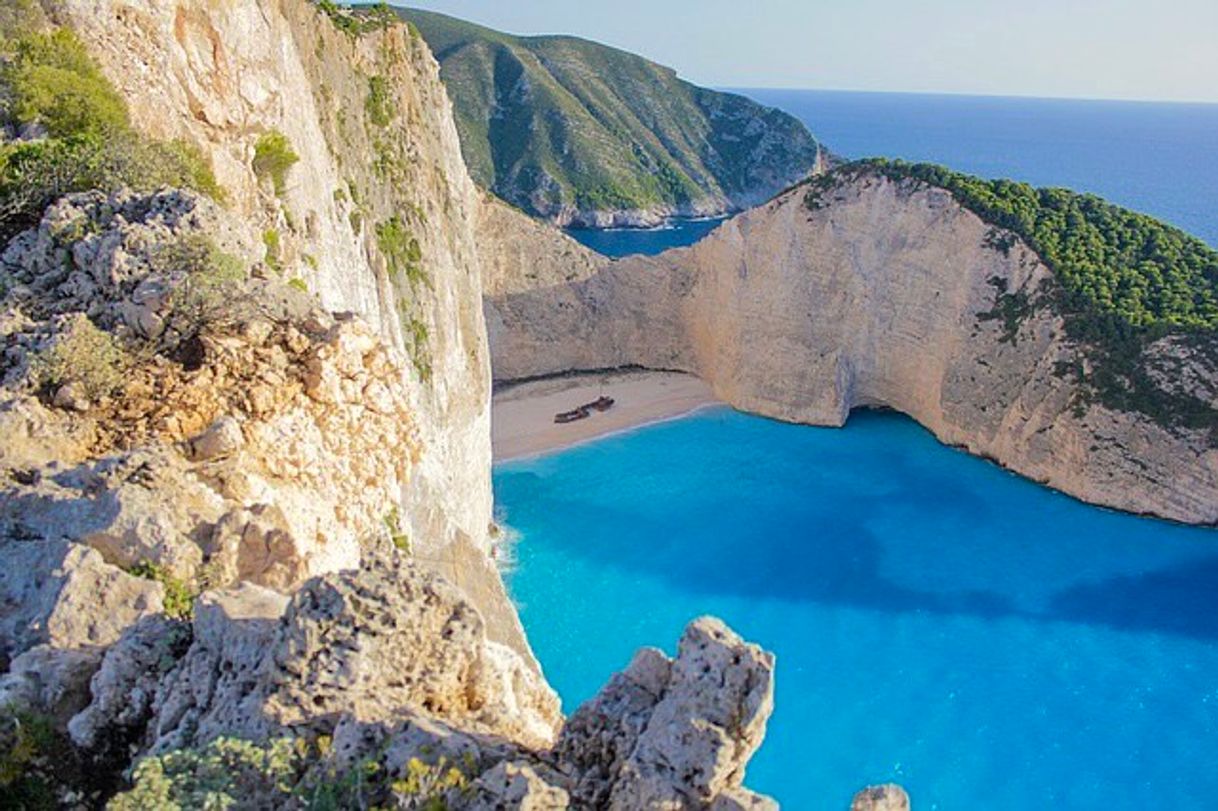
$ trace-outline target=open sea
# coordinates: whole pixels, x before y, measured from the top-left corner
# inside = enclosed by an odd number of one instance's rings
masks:
[[[1147,213],[1183,229],[1218,247],[1218,105],[1071,100],[947,95],[753,89],[733,89],[759,102],[782,109],[801,119],[829,150],[845,159],[880,156],[938,163],[982,177],[1018,179],[1039,186],[1060,186],[1098,194],[1118,204]],[[697,241],[709,230],[706,223],[677,221],[661,231],[571,231],[573,237],[609,256],[655,252]]]
[[[844,430],[791,426],[719,408],[546,456],[496,465],[494,480],[498,514],[518,535],[509,586],[546,674],[571,712],[646,644],[673,650],[685,623],[702,613],[721,616],[742,635],[777,653],[777,704],[764,745],[749,767],[747,785],[779,798],[785,808],[844,811],[856,789],[893,780],[910,789],[916,811],[963,811],[1212,809],[1218,800],[1218,534],[1090,507],[946,447],[906,417],[889,413],[855,413]],[[1146,105],[925,96],[748,91],[806,118],[831,149],[848,156],[878,154],[941,162],[966,171],[1089,190],[1168,220],[1218,245],[1218,106]]]

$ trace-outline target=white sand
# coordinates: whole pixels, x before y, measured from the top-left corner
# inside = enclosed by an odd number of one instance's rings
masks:
[[[718,404],[707,384],[692,375],[666,372],[623,372],[619,373],[597,373],[536,381],[517,385],[495,394],[492,403],[492,439],[494,459],[499,461],[542,454],[642,425],[685,415],[703,407]],[[589,418],[566,424],[554,424],[555,415],[593,401],[603,394],[616,399],[615,406],[605,413],[594,411]]]

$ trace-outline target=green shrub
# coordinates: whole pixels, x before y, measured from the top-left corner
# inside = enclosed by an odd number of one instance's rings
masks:
[[[282,272],[281,255],[282,246],[280,232],[276,229],[269,229],[263,233],[262,240],[266,250],[266,264],[274,271],[278,273]]]
[[[284,738],[260,744],[234,738],[219,738],[200,748],[179,750],[142,760],[132,772],[132,788],[109,801],[108,811],[123,811],[246,808],[300,808],[315,811],[341,811],[364,808],[422,809],[432,811],[461,806],[478,763],[469,756],[460,765],[441,756],[434,765],[414,757],[404,765],[404,774],[395,776],[383,766],[379,754],[340,770],[330,759],[330,741],[324,735],[312,744]]]
[[[399,808],[421,808],[438,811],[443,811],[449,807],[448,800],[465,792],[469,786],[469,776],[445,757],[441,756],[435,764],[430,764],[414,756],[406,763],[406,773],[402,778],[392,782],[390,787]]]
[[[85,397],[91,400],[111,394],[122,386],[129,361],[127,354],[114,336],[99,329],[83,315],[67,332],[59,336],[48,346],[37,352],[31,360],[31,372],[36,385],[49,392],[70,384],[78,386]]]
[[[52,137],[64,137],[89,133],[106,134],[125,131],[129,128],[127,108],[122,97],[104,77],[72,30],[61,28],[49,34],[32,33],[16,41],[11,62],[4,70],[3,80],[11,97],[10,114],[18,124],[42,124]]]
[[[182,141],[160,143],[144,139],[130,128],[125,104],[69,29],[62,29],[50,34],[26,33],[7,46],[11,52],[7,66],[0,70],[0,101],[8,97],[8,115],[17,123],[39,123],[46,126],[52,138],[0,145],[0,243],[38,222],[47,205],[64,194],[95,189],[110,192],[125,186],[142,192],[168,186],[192,188],[223,202],[225,196],[200,150]]]
[[[226,198],[202,155],[196,148],[181,142],[161,143],[147,142],[128,132],[105,137],[89,134],[16,143],[0,147],[0,239],[6,239],[38,222],[47,205],[65,194],[96,189],[109,192],[124,186],[145,192],[165,187],[193,188],[218,200]]]
[[[218,738],[199,750],[180,750],[145,759],[137,765],[132,775],[132,788],[112,799],[106,807],[112,811],[143,811],[147,809],[209,809],[282,807],[288,803],[300,769],[298,750],[291,740],[280,739],[261,745],[233,738]]]
[[[307,283],[302,279],[298,277],[295,277],[287,281],[288,286],[307,294],[310,292]]]
[[[58,807],[55,777],[70,758],[70,749],[62,735],[56,732],[50,718],[5,707],[0,709],[0,807],[19,809],[54,809]]]
[[[287,173],[299,161],[299,157],[293,149],[290,142],[284,134],[278,131],[272,131],[262,135],[255,144],[255,155],[252,167],[259,178],[269,178],[277,195],[282,195],[286,188]]]
[[[196,595],[186,582],[175,576],[163,567],[150,561],[141,561],[128,569],[128,574],[161,583],[164,590],[164,613],[172,619],[189,620],[193,615],[194,602]]]
[[[388,265],[390,276],[404,275],[412,285],[428,281],[422,262],[423,257],[420,243],[412,235],[401,218],[396,215],[376,226],[377,244]]]
[[[169,298],[170,308],[161,348],[171,348],[198,335],[205,327],[226,323],[240,316],[240,308],[233,304],[240,299],[240,287],[246,276],[246,267],[240,258],[223,252],[209,236],[194,234],[182,237],[159,248],[151,257],[154,269],[169,276],[175,282]]]
[[[397,112],[390,92],[388,80],[381,76],[373,76],[368,80],[369,88],[365,103],[365,109],[369,119],[374,125],[382,127],[389,125]]]

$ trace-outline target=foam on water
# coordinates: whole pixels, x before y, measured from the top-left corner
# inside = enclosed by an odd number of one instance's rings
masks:
[[[777,706],[765,744],[749,771],[748,783],[794,809],[844,809],[856,788],[891,779],[909,787],[918,809],[1136,809],[1208,806],[1218,794],[1218,770],[1213,765],[1218,723],[1218,534],[1091,508],[939,444],[911,420],[892,414],[857,414],[843,431],[794,426],[716,409],[553,455],[497,466],[494,483],[501,515],[520,535],[511,587],[533,646],[569,712],[590,696],[643,645],[672,645],[693,616],[713,613],[778,655]]]

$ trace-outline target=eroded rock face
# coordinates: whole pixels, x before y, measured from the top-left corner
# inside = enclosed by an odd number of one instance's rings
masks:
[[[731,800],[744,808],[766,805],[742,788],[745,765],[762,742],[766,723],[773,709],[773,655],[744,642],[717,619],[704,618],[691,623],[681,639],[676,659],[670,661],[658,650],[645,649],[592,700],[576,711],[564,728],[555,751],[561,763],[580,776],[573,795],[583,804],[614,809],[657,808],[701,808]]]
[[[1194,523],[1218,522],[1218,453],[1204,432],[1165,429],[1140,413],[1114,411],[1081,399],[1077,383],[1060,369],[1079,360],[1061,319],[1047,306],[1034,308],[1010,334],[1004,318],[994,316],[1000,291],[1035,296],[1052,273],[1026,245],[1017,241],[1005,252],[990,238],[992,229],[945,192],[865,175],[842,185],[815,210],[804,205],[805,190],[797,189],[726,223],[694,247],[608,263],[566,282],[560,260],[533,283],[493,276],[487,306],[497,378],[510,379],[564,371],[636,365],[695,373],[712,385],[717,396],[742,409],[790,421],[840,426],[854,407],[889,407],[914,417],[941,439],[1092,503]],[[1171,377],[1196,396],[1213,399],[1213,370],[1176,346],[1156,349],[1176,357]]]
[[[194,642],[178,667],[161,686],[150,746],[157,751],[198,745],[221,735],[263,739],[295,729],[310,730],[347,714],[367,722],[390,721],[406,711],[419,712],[474,733],[493,735],[536,749],[552,741],[559,718],[557,697],[514,651],[487,640],[480,614],[451,586],[395,554],[369,555],[361,568],[311,580],[288,601],[273,592],[248,584],[236,590],[208,594],[199,604],[194,625]]]

